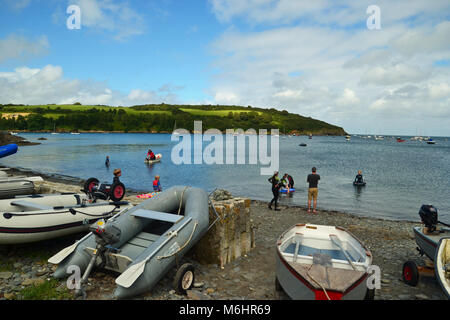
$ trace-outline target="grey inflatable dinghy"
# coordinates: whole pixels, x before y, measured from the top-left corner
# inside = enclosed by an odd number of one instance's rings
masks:
[[[81,281],[81,285],[85,282],[92,268],[99,266],[122,274],[116,279],[117,287],[113,295],[118,298],[128,298],[149,291],[184,255],[205,234],[209,228],[209,201],[207,193],[202,189],[190,187],[178,186],[169,189],[112,218],[106,223],[100,222],[91,228],[91,233],[71,246],[64,249],[49,259],[49,263],[58,264],[54,277],[63,278],[68,276],[68,267],[78,266],[84,275]],[[179,280],[179,287],[177,291],[182,292],[193,286],[194,277],[192,265],[188,264],[180,267],[175,278]]]

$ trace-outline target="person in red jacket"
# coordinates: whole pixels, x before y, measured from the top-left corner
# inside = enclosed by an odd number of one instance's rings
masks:
[[[156,175],[154,180],[153,183],[153,190],[157,192],[161,192],[162,190],[162,188],[160,182],[160,176],[158,175]]]

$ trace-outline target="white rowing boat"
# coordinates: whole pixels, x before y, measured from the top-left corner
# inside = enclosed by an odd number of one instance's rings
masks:
[[[448,238],[444,238],[440,240],[439,245],[436,251],[435,264],[435,271],[437,279],[445,293],[448,299],[450,299],[450,237]]]
[[[276,276],[276,284],[278,289],[283,289],[290,298],[297,300],[361,300],[374,294],[373,290],[368,290],[366,282],[368,275],[367,271],[372,262],[372,256],[369,250],[356,238],[343,228],[338,227],[307,224],[297,224],[286,231],[280,236],[277,243]]]

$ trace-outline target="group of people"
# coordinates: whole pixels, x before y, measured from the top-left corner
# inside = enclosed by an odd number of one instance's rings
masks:
[[[294,183],[292,177],[286,173],[284,175],[282,179],[279,179],[278,175],[278,171],[275,171],[274,175],[267,180],[272,183],[272,188],[273,198],[268,206],[272,211],[272,204],[275,204],[275,210],[277,211],[281,210],[277,208],[280,188],[284,187],[289,188],[289,186],[293,187]],[[313,167],[310,174],[308,174],[307,179],[307,183],[309,184],[308,193],[308,207],[307,212],[310,213],[311,211],[311,204],[313,204],[313,213],[316,214],[318,191],[318,183],[320,179],[320,175],[316,173],[317,171],[316,167]],[[358,169],[358,173],[355,178],[355,182],[362,183],[363,181],[362,171]]]
[[[152,183],[153,189],[153,191],[157,192],[161,192],[162,188],[159,175],[156,175]],[[115,169],[113,172],[114,177],[113,178],[113,184],[117,182],[120,182],[121,170],[122,169]],[[147,159],[154,160],[155,156],[152,150],[150,149],[149,148],[147,155]],[[105,163],[105,164],[108,168],[110,165],[110,160],[109,156],[106,156]]]
[[[270,178],[268,180],[272,185],[272,192],[274,196],[272,200],[269,205],[269,209],[273,210],[272,209],[272,205],[274,202],[275,206],[274,210],[278,211],[281,210],[277,208],[278,202],[279,193],[281,188],[286,188],[288,194],[290,191],[294,186],[294,181],[291,175],[285,173],[281,179],[278,176],[278,171],[275,171],[274,175]]]

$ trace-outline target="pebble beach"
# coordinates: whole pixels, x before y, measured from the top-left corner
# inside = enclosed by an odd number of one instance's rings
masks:
[[[140,300],[282,300],[290,299],[283,293],[275,290],[275,246],[278,236],[288,228],[297,223],[332,225],[344,227],[362,241],[371,251],[374,259],[373,264],[379,266],[381,271],[381,288],[375,291],[375,300],[445,300],[446,298],[437,280],[432,276],[421,276],[418,285],[414,287],[405,284],[402,279],[402,268],[404,261],[413,260],[419,265],[425,265],[427,258],[418,254],[412,228],[420,224],[418,216],[418,222],[396,221],[362,217],[342,212],[320,210],[320,198],[319,196],[318,213],[314,214],[307,213],[305,207],[297,206],[280,206],[281,211],[270,210],[265,202],[252,200],[251,205],[251,218],[256,228],[255,235],[255,248],[245,255],[223,266],[198,264],[189,254],[183,258],[195,265],[196,273],[194,288],[188,291],[186,295],[179,295],[173,290],[172,281],[175,270],[171,270],[149,293],[133,298]],[[0,245],[0,300],[25,300],[36,299],[67,300],[76,299],[63,281],[52,279],[52,273],[57,267],[48,263],[47,259],[76,240],[82,238],[82,233],[69,236],[35,243],[19,245]],[[107,271],[95,270],[91,273],[86,290],[88,300],[111,300],[115,287],[114,281],[117,275]],[[63,181],[57,177],[43,176],[45,181],[36,187],[38,193],[61,192],[81,192],[82,180]],[[127,191],[126,200],[134,204],[146,200],[135,197],[140,193]],[[9,174],[33,175],[33,173],[10,169]]]

